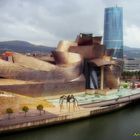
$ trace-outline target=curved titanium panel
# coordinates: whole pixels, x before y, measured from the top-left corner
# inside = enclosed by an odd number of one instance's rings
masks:
[[[57,51],[68,52],[70,46],[77,46],[77,43],[72,41],[60,41],[58,44],[56,49]]]
[[[33,57],[27,56],[17,53],[13,53],[13,59],[14,63],[18,64],[25,67],[26,68],[32,69],[33,70],[48,71],[54,70],[57,66],[54,65],[47,62],[45,62],[41,60],[37,59]]]
[[[52,52],[55,60],[56,64],[63,64],[61,65],[66,64],[71,64],[76,63],[82,61],[81,56],[79,54],[67,52],[58,51],[54,51]]]
[[[0,77],[13,79],[26,80],[45,81],[54,81],[55,83],[55,80],[68,81],[72,80],[78,77],[81,73],[81,62],[78,62],[72,65],[71,65],[64,67],[59,67],[59,66],[54,69],[56,70],[46,71],[35,70],[28,68],[27,68],[23,66],[16,63],[12,63],[2,60],[0,60],[0,66],[1,64],[0,71]]]
[[[112,66],[114,65],[110,66],[106,66],[105,69],[105,75],[104,73],[105,77],[105,87],[112,89],[117,88],[118,88],[120,83],[119,82],[119,75],[117,75],[117,71],[115,71],[114,72],[114,68],[112,68],[117,66]],[[118,70],[116,68],[115,69]]]

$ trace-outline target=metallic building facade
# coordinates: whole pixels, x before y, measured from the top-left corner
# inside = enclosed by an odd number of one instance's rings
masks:
[[[118,58],[123,58],[123,8],[119,7],[109,7],[111,8],[107,8],[105,9],[104,22],[104,44],[106,47],[106,53],[111,56]]]
[[[75,41],[60,41],[57,47],[51,54],[51,58],[53,58],[55,63],[51,63],[46,61],[40,60],[39,59],[14,52],[5,52],[3,55],[5,56],[4,59],[0,59],[0,77],[4,79],[15,81],[20,81],[20,84],[12,84],[14,83],[8,84],[6,83],[0,86],[0,90],[8,91],[29,96],[37,97],[44,96],[56,95],[67,94],[71,94],[85,91],[85,89],[92,89],[103,90],[104,88],[108,89],[112,89],[117,88],[119,84],[118,80],[119,76],[117,74],[120,70],[120,66],[117,65],[119,59],[114,59],[114,60],[110,57],[105,55],[105,51],[104,45],[101,44],[101,36],[96,36],[94,37],[90,34],[79,34]]]

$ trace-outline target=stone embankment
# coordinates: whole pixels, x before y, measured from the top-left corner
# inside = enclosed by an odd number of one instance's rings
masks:
[[[93,116],[104,113],[110,112],[117,109],[121,108],[128,104],[129,103],[122,103],[124,104],[119,104],[103,107],[95,108],[91,107],[84,109],[82,109],[75,111],[67,113],[64,114],[64,113],[57,115],[47,114],[39,116],[34,116],[29,118],[27,117],[22,119],[20,118],[15,119],[14,121],[12,120],[1,120],[0,123],[0,134],[10,132],[18,131],[32,128],[36,128],[37,127],[51,125],[60,123],[64,123],[70,121],[88,117]]]

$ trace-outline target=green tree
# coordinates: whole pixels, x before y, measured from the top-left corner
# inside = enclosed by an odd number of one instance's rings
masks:
[[[28,106],[23,106],[22,110],[25,114],[25,118],[26,116],[26,115],[29,110]]]
[[[140,81],[140,71],[138,71],[138,78]]]
[[[41,116],[41,112],[43,111],[43,105],[39,104],[37,107],[37,109],[40,113]]]
[[[125,71],[123,71],[122,75],[121,75],[124,80],[125,80],[127,76],[127,72]]]
[[[13,109],[12,108],[8,108],[7,107],[6,112],[8,115],[8,119],[12,118],[11,117],[12,112],[13,114]]]

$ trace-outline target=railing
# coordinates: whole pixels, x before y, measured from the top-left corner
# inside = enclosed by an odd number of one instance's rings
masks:
[[[94,110],[90,111],[90,113],[91,115],[98,114],[105,112],[111,111],[116,109],[122,106],[118,105],[112,105],[114,106],[110,106],[96,110]]]
[[[137,94],[128,95],[130,96],[121,97],[114,99],[113,99],[102,101],[91,103],[84,104],[80,104],[80,106],[87,106],[98,107],[96,106],[100,107],[98,106],[104,106],[117,104],[121,103],[130,102],[133,100],[139,99],[140,97],[140,93],[135,93]]]

